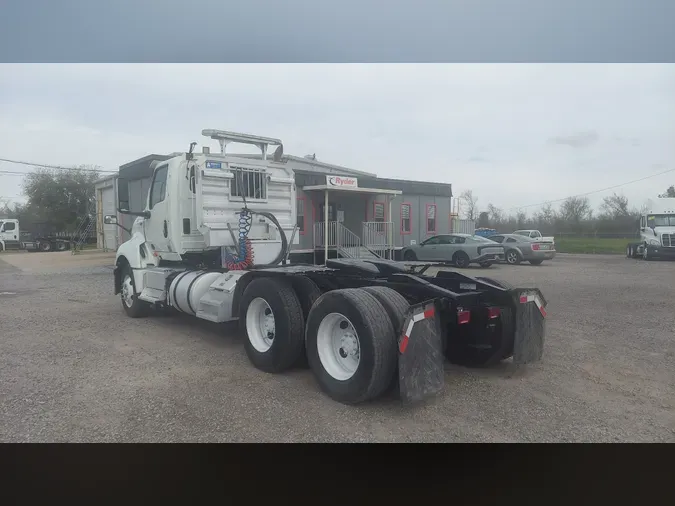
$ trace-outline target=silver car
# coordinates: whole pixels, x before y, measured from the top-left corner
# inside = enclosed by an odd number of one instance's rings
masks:
[[[505,260],[508,264],[517,265],[524,261],[528,261],[531,265],[539,265],[545,260],[550,260],[554,258],[556,254],[555,245],[552,241],[548,241],[539,239],[533,239],[517,234],[498,234],[489,237],[488,239],[500,244],[504,247]]]
[[[490,266],[497,261],[504,258],[504,249],[488,239],[478,236],[459,234],[438,235],[433,236],[419,244],[406,247],[402,249],[402,257],[404,261],[437,261],[450,262],[461,268],[467,267],[472,263],[476,263],[485,268]]]

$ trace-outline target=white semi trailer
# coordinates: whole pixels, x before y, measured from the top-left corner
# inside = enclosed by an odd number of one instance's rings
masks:
[[[114,292],[120,295],[124,312],[134,319],[154,311],[178,311],[213,322],[238,321],[245,337],[244,346],[250,361],[263,372],[278,373],[297,365],[308,364],[321,387],[337,402],[356,403],[374,399],[397,384],[403,400],[417,400],[439,391],[443,384],[443,357],[468,366],[487,366],[510,357],[522,364],[542,358],[546,301],[538,289],[517,289],[487,278],[474,278],[454,272],[443,272],[433,278],[424,274],[432,264],[419,262],[406,266],[395,261],[334,259],[323,265],[286,265],[289,248],[288,233],[294,240],[296,187],[293,173],[282,160],[283,148],[279,139],[205,129],[202,134],[221,143],[221,153],[193,152],[196,143],[191,143],[189,151],[164,161],[153,162],[154,172],[144,211],[133,213],[123,208],[117,211],[136,216],[130,238],[117,250],[114,273]],[[258,159],[227,154],[226,146],[232,142],[256,145],[263,155]],[[268,149],[277,146],[272,159],[268,158]],[[105,216],[106,223],[116,222],[115,216]]]
[[[658,258],[675,259],[675,198],[669,197],[660,197],[650,202],[646,211],[639,219],[638,224],[640,241],[628,244],[625,255],[629,258],[641,258],[645,260],[650,260]]]

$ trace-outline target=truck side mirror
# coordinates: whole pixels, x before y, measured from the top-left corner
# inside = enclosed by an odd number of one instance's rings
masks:
[[[114,215],[105,215],[104,218],[104,224],[117,224],[117,217]]]

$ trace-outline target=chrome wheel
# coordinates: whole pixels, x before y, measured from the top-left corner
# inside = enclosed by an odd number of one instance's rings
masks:
[[[257,351],[263,353],[269,350],[272,346],[275,335],[275,321],[274,314],[268,303],[262,298],[259,297],[252,300],[247,310],[246,317],[246,328],[250,343]]]
[[[317,333],[317,349],[320,362],[327,373],[333,378],[340,381],[345,381],[351,378],[357,370],[360,362],[360,345],[358,334],[350,320],[340,313],[328,313],[323,319],[319,325]]]
[[[126,307],[131,308],[133,304],[133,300],[134,290],[131,277],[128,273],[124,278],[122,283],[121,290],[121,298],[123,303]]]
[[[512,264],[516,264],[518,261],[518,254],[514,251],[510,251],[506,253],[506,257],[507,263]]]

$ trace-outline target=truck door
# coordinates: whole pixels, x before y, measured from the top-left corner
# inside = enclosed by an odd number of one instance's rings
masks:
[[[167,192],[169,178],[168,167],[167,163],[157,167],[154,172],[152,182],[148,194],[148,204],[147,209],[150,213],[150,218],[146,218],[144,226],[146,239],[157,252],[166,252],[170,251],[171,231],[169,220],[169,200]]]
[[[7,243],[11,243],[18,242],[19,233],[18,222],[14,221],[5,221],[0,224],[0,239]]]

